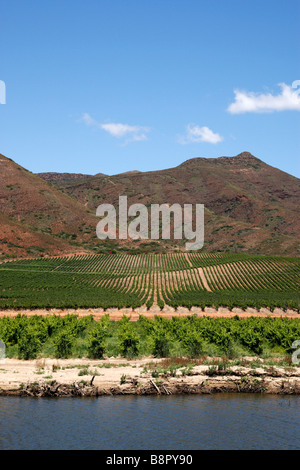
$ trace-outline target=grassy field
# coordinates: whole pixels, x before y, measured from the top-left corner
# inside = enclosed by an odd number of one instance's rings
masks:
[[[272,310],[276,307],[284,309],[291,308],[299,310],[300,301],[299,258],[258,256],[228,253],[194,253],[162,254],[110,254],[30,259],[7,262],[0,265],[0,309],[69,308],[118,308],[146,306],[150,309],[155,305],[162,309],[166,304],[175,308],[181,306],[187,307],[200,306],[255,308],[267,307]]]

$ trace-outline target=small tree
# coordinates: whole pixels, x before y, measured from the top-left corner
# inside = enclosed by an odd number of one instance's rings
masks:
[[[22,333],[19,338],[18,343],[18,358],[26,360],[35,359],[39,350],[40,350],[41,344],[37,331],[33,327],[28,327],[23,329]]]
[[[184,341],[184,345],[187,351],[188,356],[192,358],[198,357],[202,355],[203,349],[203,344],[202,340],[196,332],[192,332],[186,337]]]
[[[103,358],[104,353],[106,349],[106,347],[105,338],[107,333],[105,328],[98,327],[94,330],[93,330],[89,337],[88,352],[89,357],[95,359],[99,359]]]
[[[54,344],[56,348],[55,355],[58,358],[67,358],[71,356],[73,346],[74,342],[74,334],[68,329],[63,329],[56,337],[54,340]]]
[[[155,357],[168,357],[170,354],[170,342],[168,338],[165,334],[161,333],[154,338],[154,344],[153,353]]]
[[[127,324],[125,324],[119,333],[119,346],[120,352],[123,357],[131,358],[137,356],[139,351],[139,338],[138,336],[131,325]]]

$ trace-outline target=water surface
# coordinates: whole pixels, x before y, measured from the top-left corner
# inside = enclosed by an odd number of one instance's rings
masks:
[[[214,395],[135,397],[61,398],[30,398],[0,397],[0,449],[28,449],[58,450],[62,449],[145,450],[248,449],[300,449],[300,396],[276,396],[253,394],[216,394]]]

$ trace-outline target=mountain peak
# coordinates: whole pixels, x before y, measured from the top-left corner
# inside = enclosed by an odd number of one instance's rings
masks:
[[[247,151],[244,151],[242,152],[235,157],[232,158],[238,158],[236,157],[240,158],[253,159],[257,159],[256,157],[251,154],[251,153]]]
[[[254,156],[248,151],[245,151],[235,156],[225,156],[214,158],[195,157],[187,160],[178,167],[189,166],[194,166],[200,163],[218,163],[234,165],[237,164],[257,166],[259,164],[263,163],[262,161]]]
[[[226,156],[217,158],[216,160],[223,163],[231,164],[235,165],[236,164],[249,165],[253,166],[254,165],[256,166],[263,163],[263,161],[252,155],[250,152],[245,151],[233,157],[228,157]]]

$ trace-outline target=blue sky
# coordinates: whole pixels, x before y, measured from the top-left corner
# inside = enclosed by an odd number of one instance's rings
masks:
[[[192,157],[233,156],[243,151],[249,151],[269,164],[299,177],[300,133],[300,53],[300,2],[292,0],[237,0],[0,0],[0,80],[6,84],[6,104],[0,104],[0,152],[34,172],[50,171],[112,174],[132,170],[156,170],[173,167]]]

